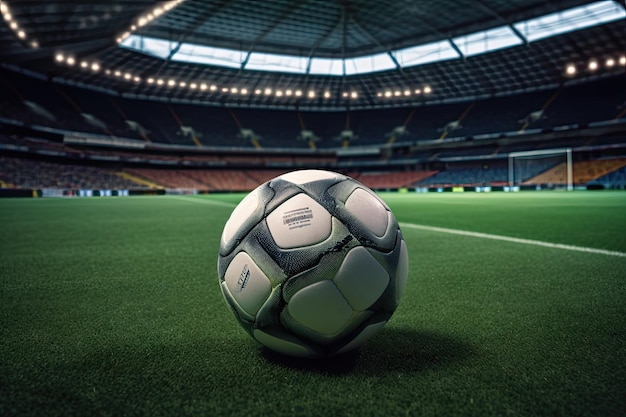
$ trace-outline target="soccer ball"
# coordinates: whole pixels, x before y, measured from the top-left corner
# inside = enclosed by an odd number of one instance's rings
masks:
[[[398,305],[406,284],[408,272],[408,252],[396,219],[386,204],[371,190],[356,180],[338,173],[319,170],[303,170],[288,173],[264,183],[247,195],[234,210],[226,224],[221,237],[217,268],[222,295],[241,325],[258,342],[277,352],[296,357],[318,357],[343,353],[359,347],[378,332],[388,321]]]

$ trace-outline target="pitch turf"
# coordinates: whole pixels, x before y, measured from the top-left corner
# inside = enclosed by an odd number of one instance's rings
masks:
[[[73,199],[0,199],[0,415],[5,416],[381,416],[623,416],[626,409],[626,257],[574,251],[403,227],[411,262],[409,281],[402,303],[385,329],[356,353],[320,361],[289,360],[260,347],[242,331],[221,298],[216,277],[216,256],[221,230],[240,194],[199,197],[145,197]],[[564,193],[383,195],[402,222],[626,252],[626,193]]]

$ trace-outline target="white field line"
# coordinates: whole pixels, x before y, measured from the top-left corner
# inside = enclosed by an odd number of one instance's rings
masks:
[[[215,200],[206,199],[202,199],[190,197],[178,196],[169,196],[169,198],[184,201],[203,204],[210,205],[226,207],[233,209],[237,204],[232,203],[228,202],[224,202]]]
[[[554,243],[535,240],[498,235],[454,229],[431,226],[401,222],[399,226],[406,228],[458,235],[479,238],[497,240],[513,243],[530,245],[565,250],[597,254],[620,257],[626,257],[626,252],[613,251],[601,249]],[[190,197],[178,196],[170,196],[170,198],[189,202],[234,208],[237,204],[207,199],[199,199]]]
[[[458,235],[479,238],[497,240],[520,244],[532,245],[557,249],[597,254],[620,257],[626,257],[626,253],[622,252],[593,248],[562,244],[546,242],[542,241],[505,236],[476,232],[454,229],[415,224],[409,223],[400,223],[400,227],[421,230]]]

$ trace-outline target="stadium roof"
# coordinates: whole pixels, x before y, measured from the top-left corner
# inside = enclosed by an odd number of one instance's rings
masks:
[[[548,88],[573,79],[591,79],[625,72],[620,62],[626,50],[625,8],[619,1],[455,0],[377,0],[309,1],[273,0],[177,0],[157,3],[143,0],[93,1],[11,0],[2,2],[4,23],[0,25],[1,63],[37,72],[60,82],[81,85],[131,97],[238,106],[319,109],[371,108],[419,105],[426,102],[456,101]],[[221,63],[213,60],[216,51],[226,51]],[[297,67],[294,71],[286,70],[284,65]],[[559,29],[560,22],[570,26]],[[583,23],[594,17],[592,24]]]

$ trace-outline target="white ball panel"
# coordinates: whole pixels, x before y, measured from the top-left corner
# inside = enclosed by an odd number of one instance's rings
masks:
[[[267,276],[263,273],[246,252],[240,252],[232,260],[225,273],[225,283],[230,293],[244,311],[253,316],[256,314],[262,305],[267,299],[271,291],[271,283]]]
[[[250,322],[255,320],[255,316],[250,315],[244,310],[242,308],[238,303],[233,297],[225,282],[222,282],[220,286],[221,288],[223,297],[230,306],[234,308],[237,312],[239,317],[244,319],[250,321]]]
[[[238,233],[248,218],[254,213],[258,206],[259,202],[257,191],[255,189],[245,197],[234,209],[224,228],[222,235],[222,245],[224,246],[229,242],[236,237]]]
[[[383,293],[389,282],[390,278],[387,272],[374,257],[370,254],[366,248],[360,246],[354,248],[347,253],[343,261],[339,270],[333,279],[337,286],[353,308],[358,311],[364,310],[370,307]]]
[[[359,347],[369,340],[383,328],[386,322],[379,322],[368,326],[361,331],[354,339],[340,349],[337,353],[343,353],[354,349]]]
[[[404,292],[406,285],[408,277],[409,265],[409,261],[408,250],[404,240],[401,240],[400,254],[397,267],[395,276],[396,284],[396,293],[395,295],[397,304],[399,302]]]
[[[352,316],[353,310],[332,281],[321,281],[304,288],[296,293],[291,299],[287,307],[289,314],[297,321],[304,326],[319,333],[327,335],[334,335],[344,328]]]
[[[382,237],[385,233],[387,229],[388,221],[387,211],[382,203],[376,198],[362,188],[357,188],[349,196],[345,203],[347,210],[357,217],[362,224],[366,226],[377,236]]]
[[[290,172],[278,177],[295,184],[300,185],[320,180],[331,179],[335,179],[339,176],[336,173],[328,171],[320,170],[302,170]]]
[[[256,328],[253,332],[254,338],[262,344],[277,352],[296,357],[310,357],[316,355],[306,347],[297,343],[276,337]]]
[[[326,239],[330,236],[332,227],[330,213],[306,194],[298,194],[285,202],[275,209],[267,218],[267,225],[274,240],[279,247],[286,249],[307,246],[318,243]]]

